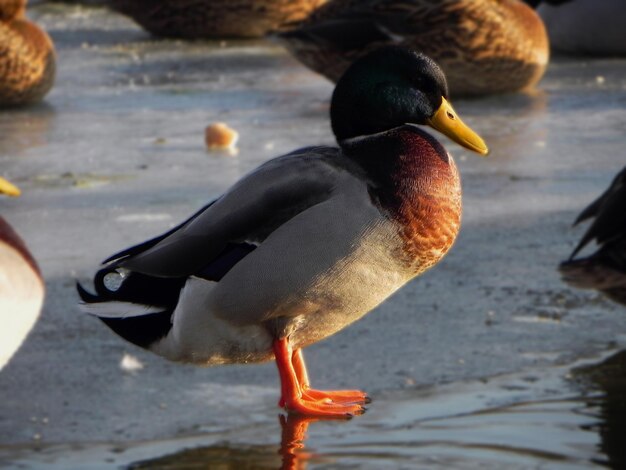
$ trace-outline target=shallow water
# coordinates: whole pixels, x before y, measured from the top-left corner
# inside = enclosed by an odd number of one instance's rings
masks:
[[[626,431],[626,350],[595,363],[588,361],[561,367],[528,371],[522,375],[506,375],[479,382],[469,382],[387,394],[379,398],[364,416],[350,421],[320,421],[315,419],[281,415],[274,421],[265,420],[239,427],[166,440],[139,442],[92,443],[0,447],[0,464],[22,468],[86,469],[91,468],[165,469],[178,470],[202,468],[238,469],[337,468],[409,468],[578,469],[608,466],[621,469],[626,463],[626,451],[622,442]]]
[[[277,416],[277,376],[273,364],[202,369],[168,363],[124,343],[95,320],[78,313],[74,280],[87,281],[100,261],[113,252],[157,234],[178,223],[262,161],[301,146],[334,141],[326,118],[332,85],[301,67],[278,47],[268,42],[183,42],[154,40],[123,18],[101,9],[43,2],[29,13],[51,32],[58,48],[59,68],[58,82],[44,104],[0,114],[0,170],[23,188],[23,198],[0,201],[0,210],[26,240],[45,274],[48,295],[42,317],[22,349],[0,374],[0,466],[32,468],[247,468],[278,468],[291,440],[301,422],[282,429]],[[577,213],[599,194],[626,161],[626,60],[555,58],[539,88],[532,93],[453,103],[465,120],[483,135],[493,150],[488,159],[478,159],[439,136],[456,159],[463,177],[465,206],[462,232],[453,250],[438,267],[411,283],[361,321],[305,352],[313,384],[320,388],[364,388],[375,399],[366,415],[347,422],[311,422],[303,449],[286,456],[312,468],[587,468],[594,465],[623,466],[624,384],[617,378],[626,374],[601,367],[602,373],[571,372],[580,365],[598,363],[608,352],[626,348],[624,311],[595,293],[571,290],[561,282],[555,268],[571,251],[582,231],[570,227]],[[237,156],[206,152],[203,140],[204,126],[219,119],[242,133]],[[119,367],[128,353],[134,356],[135,370]]]

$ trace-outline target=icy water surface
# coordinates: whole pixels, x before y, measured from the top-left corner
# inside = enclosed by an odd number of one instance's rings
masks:
[[[0,112],[0,171],[23,188],[21,199],[0,201],[0,211],[27,241],[46,277],[47,299],[42,317],[23,347],[0,375],[0,468],[278,468],[285,462],[317,468],[578,468],[624,465],[624,370],[622,353],[599,367],[612,353],[626,348],[626,312],[595,293],[571,290],[561,282],[555,268],[570,252],[583,230],[570,228],[578,212],[602,191],[626,161],[626,60],[555,58],[538,89],[527,94],[454,102],[456,109],[486,140],[493,151],[488,159],[479,159],[438,135],[458,162],[464,185],[464,226],[455,247],[441,264],[404,288],[361,321],[305,352],[313,385],[320,388],[361,388],[375,399],[366,415],[347,422],[288,422],[282,427],[277,416],[278,378],[273,364],[203,369],[169,363],[124,343],[96,320],[78,312],[75,280],[87,282],[101,260],[122,248],[158,234],[177,224],[263,161],[301,146],[333,143],[327,116],[332,84],[304,69],[271,42],[185,42],[153,40],[124,18],[101,9],[41,1],[29,13],[48,29],[57,45],[59,68],[57,83],[45,103],[32,108]],[[207,152],[202,138],[205,126],[223,120],[241,133],[237,156]],[[308,424],[304,449],[295,449]]]
[[[72,469],[93,468],[164,469],[177,470],[202,468],[239,469],[337,468],[392,469],[408,468],[579,469],[597,467],[623,468],[626,463],[626,449],[623,441],[626,429],[626,352],[619,352],[596,363],[589,361],[571,366],[529,371],[522,375],[501,376],[484,381],[425,388],[411,392],[389,393],[378,399],[367,414],[351,421],[323,421],[300,417],[279,415],[277,421],[257,420],[242,426],[167,440],[139,442],[0,447],[0,460],[19,468],[44,468]]]

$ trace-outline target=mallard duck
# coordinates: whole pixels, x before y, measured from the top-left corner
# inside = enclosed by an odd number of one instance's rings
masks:
[[[626,19],[626,2],[622,0],[525,0],[530,4],[537,7],[537,11],[545,23],[552,47],[556,50],[576,54],[601,55],[607,56],[614,55],[626,55],[626,30],[624,26]]]
[[[438,262],[452,246],[460,226],[462,188],[454,161],[441,144],[417,125],[429,125],[476,153],[487,154],[483,140],[462,122],[447,100],[448,90],[443,71],[427,56],[392,46],[373,52],[353,64],[336,86],[331,102],[331,122],[339,147],[307,147],[266,162],[176,228],[160,236],[111,256],[94,278],[95,295],[78,286],[86,311],[98,316],[121,337],[169,359],[206,365],[261,362],[276,359],[282,390],[280,405],[297,414],[342,417],[362,412],[367,396],[361,391],[320,392],[310,387],[301,350],[339,331],[378,305],[404,284]]]
[[[0,313],[2,317],[2,328],[0,328],[0,370],[5,366],[19,347],[35,323],[39,315],[44,297],[44,286],[38,266],[23,241],[1,215],[0,218]],[[4,179],[0,177],[0,194],[15,196],[19,195],[19,189]]]
[[[25,18],[26,0],[1,0],[0,5],[0,106],[15,106],[35,102],[42,99],[53,86],[55,74],[55,55],[53,43],[49,36],[34,23]]]
[[[302,24],[277,36],[280,41],[305,65],[333,81],[337,80],[353,60],[382,45],[397,44],[408,46],[427,54],[439,63],[445,73],[453,96],[485,95],[517,91],[530,87],[540,80],[548,63],[549,49],[545,29],[541,20],[532,9],[518,0],[332,0],[317,10]]]
[[[271,32],[280,30],[284,25],[301,21],[327,0],[110,0],[110,5],[116,10],[130,17],[149,32],[157,36],[191,39],[198,38],[225,38],[229,37],[248,38],[262,37]]]
[[[587,207],[577,218],[574,225],[591,218],[595,219],[568,259],[559,266],[563,279],[572,286],[582,288],[595,289],[603,293],[612,300],[626,305],[626,166],[617,175],[607,190],[596,200]],[[592,254],[586,257],[575,259],[576,255],[589,243],[595,240],[600,248]]]

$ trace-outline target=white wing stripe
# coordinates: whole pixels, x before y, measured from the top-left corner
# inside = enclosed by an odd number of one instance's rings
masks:
[[[81,311],[96,316],[104,318],[123,318],[136,317],[163,312],[164,308],[162,307],[152,306],[127,302],[113,301],[107,302],[85,303],[80,304]]]

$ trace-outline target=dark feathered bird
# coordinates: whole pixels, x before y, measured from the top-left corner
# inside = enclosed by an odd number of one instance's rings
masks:
[[[615,178],[607,190],[584,210],[575,221],[575,225],[589,219],[593,219],[592,223],[574,250],[569,259],[561,264],[559,268],[564,280],[572,286],[599,290],[613,300],[626,305],[626,166]],[[594,240],[599,248],[591,255],[576,260],[575,256],[588,244]]]

